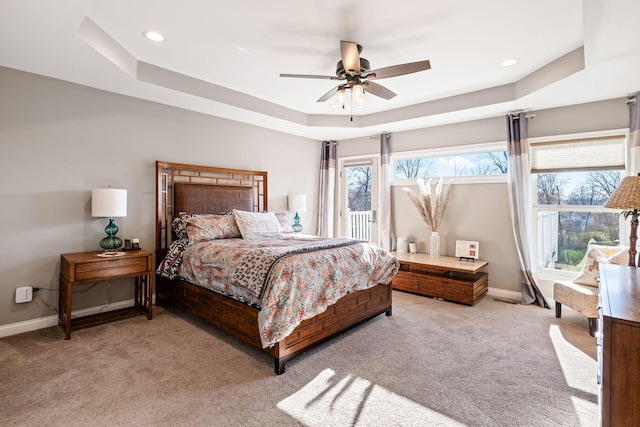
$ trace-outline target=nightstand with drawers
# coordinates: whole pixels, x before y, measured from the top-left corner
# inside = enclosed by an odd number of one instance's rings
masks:
[[[105,256],[103,252],[90,252],[66,254],[61,255],[59,290],[59,324],[65,328],[65,339],[71,339],[71,329],[117,319],[127,316],[141,313],[146,315],[148,319],[152,319],[152,301],[154,290],[153,253],[143,250],[127,251],[123,256]],[[134,306],[71,319],[73,286],[115,280],[124,278],[135,278],[135,298]]]

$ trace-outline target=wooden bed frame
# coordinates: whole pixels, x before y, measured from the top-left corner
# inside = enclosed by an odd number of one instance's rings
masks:
[[[156,274],[156,304],[161,305],[170,305],[212,324],[242,341],[266,352],[274,357],[276,375],[284,373],[287,362],[308,350],[384,312],[389,317],[392,313],[392,302],[391,285],[379,284],[372,288],[348,294],[329,307],[325,312],[304,321],[288,336],[270,348],[262,349],[258,326],[258,309],[217,293],[184,281],[171,280]],[[156,204],[157,213],[156,232],[156,266],[162,260],[172,239],[171,221],[179,213],[221,213],[237,209],[259,211],[267,211],[267,172],[188,165],[156,161]]]

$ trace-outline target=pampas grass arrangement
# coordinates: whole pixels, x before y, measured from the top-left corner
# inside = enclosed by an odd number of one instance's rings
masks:
[[[432,188],[432,178],[425,179],[421,178],[417,179],[417,183],[419,190],[419,195],[409,188],[404,187],[402,188],[407,194],[413,204],[417,209],[428,227],[433,232],[437,232],[442,222],[443,216],[449,201],[452,189],[452,185],[447,185],[443,191],[443,178],[440,177],[435,186],[435,192]]]

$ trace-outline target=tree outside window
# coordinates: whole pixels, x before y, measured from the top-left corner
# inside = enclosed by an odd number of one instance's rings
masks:
[[[351,211],[371,211],[371,186],[372,172],[370,166],[360,166],[348,168],[348,209]]]
[[[395,179],[410,179],[436,177],[485,176],[490,175],[503,175],[507,173],[507,155],[506,151],[492,151],[486,152],[465,154],[438,156],[428,157],[430,156],[395,159]]]
[[[536,179],[537,201],[539,208],[538,219],[539,235],[544,236],[539,243],[541,256],[540,262],[542,267],[570,270],[579,270],[590,242],[607,245],[615,245],[619,243],[619,223],[618,214],[599,210],[613,193],[620,183],[620,173],[616,171],[599,171],[597,172],[572,172],[538,174]],[[561,206],[562,210],[553,209],[552,205]],[[576,207],[568,211],[567,207]]]

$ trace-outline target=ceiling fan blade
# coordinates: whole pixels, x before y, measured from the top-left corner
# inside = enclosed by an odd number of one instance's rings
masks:
[[[398,76],[408,74],[431,69],[429,60],[427,60],[410,63],[400,64],[398,65],[386,67],[375,70],[370,71],[365,78],[370,79],[380,79]]]
[[[358,45],[356,43],[345,41],[341,41],[340,44],[341,50],[342,64],[344,69],[347,74],[354,75],[359,75],[361,67],[360,62]]]
[[[340,88],[340,86],[336,86],[326,93],[320,98],[316,101],[319,102],[323,102],[328,100],[334,96],[339,88]]]
[[[366,92],[382,98],[388,100],[396,96],[396,94],[387,88],[376,83],[367,81],[368,82],[362,82]]]
[[[321,79],[340,80],[338,77],[334,76],[314,75],[291,74],[280,74],[280,77],[297,78],[304,78]]]

